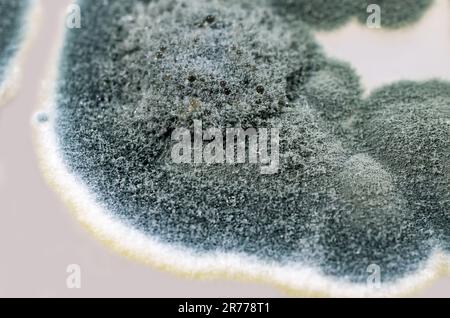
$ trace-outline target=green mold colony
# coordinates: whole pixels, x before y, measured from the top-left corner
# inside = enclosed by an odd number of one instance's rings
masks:
[[[353,282],[366,283],[368,264],[378,264],[383,270],[383,282],[394,281],[418,270],[436,247],[449,248],[448,189],[448,158],[450,85],[444,82],[400,83],[380,89],[367,99],[362,99],[359,79],[348,65],[326,58],[312,37],[308,25],[284,18],[278,9],[245,1],[241,6],[234,1],[114,1],[107,5],[99,1],[80,1],[85,27],[68,31],[61,64],[55,125],[60,149],[66,164],[119,220],[131,227],[171,245],[184,247],[194,251],[216,251],[240,253],[256,257],[261,261],[279,264],[293,263],[318,268],[323,274]],[[170,156],[172,131],[179,127],[191,128],[194,119],[202,120],[206,127],[278,128],[280,132],[280,171],[275,175],[261,175],[256,165],[182,165],[173,163]],[[303,1],[296,1],[300,16],[310,16]],[[351,13],[345,0],[335,11]],[[407,19],[392,17],[392,27]],[[337,5],[318,1],[319,8]],[[347,18],[335,17],[339,24]]]

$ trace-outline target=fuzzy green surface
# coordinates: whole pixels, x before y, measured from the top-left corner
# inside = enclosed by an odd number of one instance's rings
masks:
[[[368,264],[378,264],[383,270],[383,282],[395,281],[419,269],[436,246],[448,247],[447,171],[449,84],[436,81],[421,83],[400,83],[381,89],[366,100],[362,100],[359,79],[349,65],[325,58],[306,25],[299,21],[287,22],[270,7],[211,0],[115,1],[79,1],[85,20],[85,27],[68,31],[60,71],[55,122],[59,148],[69,171],[77,175],[113,216],[125,224],[165,243],[194,251],[242,253],[272,264],[293,263],[317,268],[325,275],[365,284]],[[275,175],[261,175],[258,165],[196,164],[176,164],[171,160],[172,132],[179,127],[191,128],[195,119],[202,120],[205,127],[279,128],[280,132],[280,171]]]

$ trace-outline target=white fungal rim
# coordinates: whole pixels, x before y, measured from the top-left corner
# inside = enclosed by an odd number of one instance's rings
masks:
[[[401,279],[394,283],[382,283],[381,288],[377,289],[364,284],[351,283],[321,274],[317,268],[308,267],[298,264],[280,265],[276,263],[264,262],[248,255],[220,252],[215,252],[199,254],[187,249],[163,243],[157,239],[127,226],[109,213],[96,198],[95,194],[90,191],[79,177],[68,170],[59,151],[54,124],[56,112],[56,84],[60,55],[64,38],[64,28],[62,28],[45,83],[42,89],[41,101],[37,113],[48,113],[48,122],[39,122],[36,115],[32,120],[36,148],[40,161],[40,166],[49,184],[61,195],[77,218],[86,228],[107,245],[122,254],[157,268],[177,273],[187,277],[202,278],[228,278],[247,281],[256,281],[273,285],[293,295],[300,296],[355,297],[391,297],[409,295],[428,285],[439,277],[449,273],[450,265],[450,257],[441,250],[436,250],[419,271]]]

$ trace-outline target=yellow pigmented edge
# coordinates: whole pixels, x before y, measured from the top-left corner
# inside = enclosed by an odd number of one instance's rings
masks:
[[[32,119],[34,143],[40,168],[47,182],[61,197],[69,209],[86,230],[108,247],[121,255],[159,270],[173,273],[185,278],[204,280],[226,279],[274,286],[290,296],[299,297],[392,297],[409,296],[432,284],[437,278],[450,274],[450,257],[437,249],[421,270],[394,283],[384,283],[380,290],[359,284],[354,284],[324,276],[315,269],[294,264],[290,265],[278,265],[274,263],[265,263],[249,256],[229,253],[219,253],[197,254],[187,249],[162,243],[153,238],[126,226],[108,213],[76,176],[68,171],[58,152],[56,137],[53,128],[56,94],[56,80],[58,76],[58,66],[64,38],[64,28],[61,27],[59,38],[54,50],[52,62],[48,69],[47,76],[42,89],[41,98],[37,112],[48,114],[48,122],[40,123],[34,118]]]
[[[24,30],[22,30],[23,36],[19,49],[14,56],[4,75],[4,79],[0,86],[0,107],[13,99],[19,88],[22,77],[22,66],[24,65],[25,59],[35,39],[42,20],[42,9],[40,0],[34,0],[27,9],[24,19],[27,21]]]

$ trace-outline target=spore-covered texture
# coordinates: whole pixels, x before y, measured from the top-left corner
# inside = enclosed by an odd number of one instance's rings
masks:
[[[272,17],[266,9],[240,10],[227,10],[207,4],[195,11],[196,4],[168,2],[150,6],[138,5],[130,16],[125,16],[122,21],[130,35],[119,46],[119,52],[123,57],[120,62],[126,68],[128,85],[134,85],[139,88],[139,104],[126,121],[141,121],[158,125],[153,129],[162,134],[181,124],[189,123],[196,119],[201,119],[205,125],[216,127],[240,125],[254,127],[260,125],[267,119],[279,114],[288,102],[292,87],[288,87],[287,76],[300,81],[304,72],[314,67],[314,55],[317,48],[303,24],[298,24],[298,30],[291,30],[277,17]],[[128,105],[127,110],[136,105]]]
[[[340,26],[347,22],[353,17],[357,17],[361,23],[366,23],[368,18],[374,11],[368,9],[369,5],[378,5],[381,10],[381,27],[390,28],[398,28],[414,22],[418,21],[433,2],[433,0],[378,0],[374,1],[368,0],[350,0],[338,1],[316,0],[312,1],[308,0],[270,0],[279,14],[286,17],[290,20],[301,19],[315,28],[322,29],[332,29]]]
[[[10,62],[19,48],[20,42],[22,38],[22,32],[25,22],[26,22],[24,18],[26,11],[30,4],[31,0],[17,0],[13,1],[7,0],[0,0],[0,11],[1,15],[0,24],[0,86],[4,79]]]
[[[398,183],[407,199],[414,204],[409,211],[416,213],[422,224],[420,228],[430,230],[448,249],[450,236],[449,228],[450,214],[449,204],[450,194],[450,87],[449,83],[434,81],[423,83],[401,82],[379,90],[373,94],[364,107],[361,125],[361,135],[371,155],[389,164],[389,169],[396,175]]]
[[[111,0],[106,3],[102,1],[80,1],[84,27],[68,31],[60,70],[55,128],[61,153],[70,171],[78,176],[114,217],[129,226],[168,244],[194,251],[243,253],[272,264],[298,264],[317,268],[325,275],[365,284],[368,264],[378,264],[383,270],[383,282],[392,282],[418,270],[437,244],[448,249],[448,182],[449,84],[444,82],[400,83],[382,89],[366,100],[362,100],[359,80],[349,65],[325,58],[303,21],[286,22],[269,7],[240,5],[235,2],[198,0],[128,1]],[[202,120],[204,128],[250,127],[280,129],[280,166],[277,174],[262,175],[258,164],[175,164],[171,158],[172,134],[177,127],[192,129],[194,120]]]

